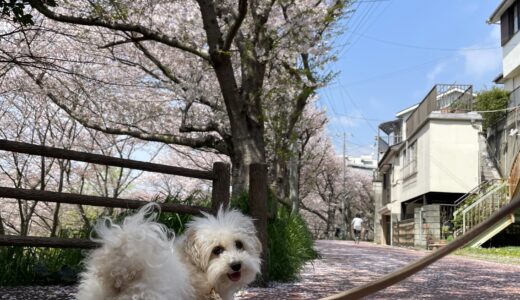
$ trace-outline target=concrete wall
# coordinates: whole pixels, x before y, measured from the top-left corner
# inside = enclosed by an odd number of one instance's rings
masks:
[[[440,192],[465,193],[479,184],[480,175],[479,164],[479,124],[472,125],[469,121],[462,122],[457,120],[433,119],[430,123],[430,131],[429,129],[430,142],[429,146],[430,152],[429,157],[425,159],[428,164],[426,172],[426,177],[422,175],[422,180],[429,181],[429,191]]]
[[[520,34],[515,34],[503,47],[503,74],[504,78],[511,78],[518,75],[519,70],[520,66]]]
[[[379,211],[382,207],[382,182],[378,181],[374,181],[372,186],[373,188],[374,204],[375,208],[374,223],[374,242],[378,244],[383,244],[384,242],[383,238],[382,217],[379,213]]]
[[[403,179],[399,202],[405,201],[430,192],[440,192],[465,193],[479,184],[479,144],[478,135],[480,128],[480,121],[472,124],[469,117],[465,119],[457,119],[437,118],[432,114],[433,118],[416,134],[408,142],[408,146],[417,140],[417,174]]]
[[[504,80],[504,89],[510,92],[520,87],[520,76],[516,76],[518,77],[512,77],[514,78]]]
[[[401,171],[401,165],[400,156],[396,156],[393,163],[391,181],[391,196],[390,209],[392,214],[400,215],[401,211],[401,207],[400,204],[402,200],[402,183],[401,174],[400,169]]]
[[[430,190],[429,169],[429,158],[431,154],[430,143],[430,122],[428,122],[409,140],[407,142],[407,146],[412,144],[413,142],[417,142],[417,174],[402,179],[402,197],[401,202],[411,199],[426,193]],[[403,155],[401,159],[405,159]],[[400,152],[403,153],[404,149]]]
[[[440,205],[433,204],[435,205],[426,205],[420,208],[416,208],[414,212],[415,228],[414,247],[426,248],[427,242],[429,238],[431,242],[436,242],[440,239],[441,235],[440,212]]]
[[[520,120],[520,112],[517,114],[513,112],[507,115],[507,117],[488,129],[487,136],[487,142],[490,154],[493,158],[503,178],[507,178],[508,176],[515,158],[520,150],[520,135],[516,134],[510,135],[511,129],[520,129],[517,125]]]

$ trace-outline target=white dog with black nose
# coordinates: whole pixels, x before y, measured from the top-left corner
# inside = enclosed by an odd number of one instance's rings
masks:
[[[133,300],[142,299],[150,300],[233,299],[235,292],[252,282],[260,271],[260,258],[261,248],[252,219],[235,210],[220,209],[216,217],[205,213],[203,217],[196,217],[188,223],[184,235],[174,238],[171,232],[163,225],[156,222],[157,214],[153,212],[157,205],[149,204],[142,208],[134,215],[125,218],[120,226],[107,219],[100,223],[95,228],[101,247],[91,252],[85,263],[87,269],[82,273],[77,300],[122,300],[126,299]]]

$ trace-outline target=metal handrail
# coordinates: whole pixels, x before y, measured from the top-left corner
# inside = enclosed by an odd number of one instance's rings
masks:
[[[495,183],[500,181],[500,179],[492,179],[490,180],[484,181],[482,182],[471,190],[454,201],[454,206],[458,206],[465,201],[467,197],[474,195],[490,186],[494,185]]]
[[[503,183],[485,194],[476,201],[467,207],[462,211],[463,214],[470,210],[474,207],[478,205],[489,198],[490,197],[497,191],[503,188],[509,184],[506,182]]]
[[[504,181],[504,183],[496,187],[490,191],[473,203],[467,207],[462,211],[463,222],[462,229],[463,234],[468,230],[477,225],[485,220],[496,211],[509,202],[508,188],[508,183]],[[466,215],[472,212],[476,209],[478,214],[476,220],[474,213],[469,219],[470,223],[468,226],[466,220]],[[498,193],[496,192],[505,189],[504,197],[500,197],[496,203],[494,196]],[[486,201],[491,199],[491,202],[488,206],[489,209],[486,212],[486,208],[480,205],[486,205]]]

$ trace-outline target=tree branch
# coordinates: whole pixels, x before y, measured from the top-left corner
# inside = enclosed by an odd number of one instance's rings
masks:
[[[233,40],[237,33],[247,13],[247,0],[239,0],[239,6],[238,11],[239,13],[233,24],[230,28],[225,40],[223,48],[224,51],[229,51],[231,47]]]
[[[320,212],[318,210],[307,207],[302,201],[300,204],[302,209],[303,209],[309,212],[314,214],[324,221],[326,222],[328,221],[326,216],[325,216]]]
[[[129,128],[114,128],[103,125],[96,124],[89,119],[80,117],[70,108],[61,101],[59,97],[47,89],[42,81],[44,75],[43,73],[37,77],[26,68],[20,67],[46,94],[46,96],[73,118],[85,127],[110,134],[126,135],[143,140],[161,142],[169,144],[174,144],[192,147],[193,148],[211,148],[217,150],[220,154],[230,155],[226,144],[220,139],[213,135],[207,135],[196,138],[191,138],[169,134],[156,134],[147,132],[143,130],[133,130]]]
[[[131,43],[136,43],[148,40],[150,39],[143,37],[132,37],[127,39],[113,42],[102,46],[100,46],[97,48],[104,49],[109,48],[120,45]]]
[[[171,37],[157,31],[150,29],[138,24],[121,23],[113,21],[103,20],[99,18],[87,17],[78,17],[57,13],[52,11],[39,0],[29,0],[30,5],[43,15],[53,20],[66,23],[90,26],[96,26],[119,31],[125,31],[136,32],[142,34],[144,38],[156,41],[164,44],[193,54],[209,62],[210,59],[208,54],[183,44],[177,38]]]

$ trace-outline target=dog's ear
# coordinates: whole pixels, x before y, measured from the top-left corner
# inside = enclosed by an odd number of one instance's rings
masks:
[[[262,249],[262,245],[258,237],[257,236],[256,232],[253,232],[249,237],[250,243],[254,250],[255,252],[256,250],[257,255],[259,255],[263,252]]]
[[[254,224],[253,219],[247,216],[243,215],[242,214],[242,218],[243,218],[241,223],[244,230],[248,240],[248,242],[253,249],[259,255],[263,252],[262,249],[262,245],[258,237],[258,233]]]
[[[197,231],[189,227],[185,233],[185,238],[183,248],[185,253],[189,257],[193,264],[194,264],[204,271],[207,269],[208,262],[205,256],[204,250],[197,238],[196,232]]]

